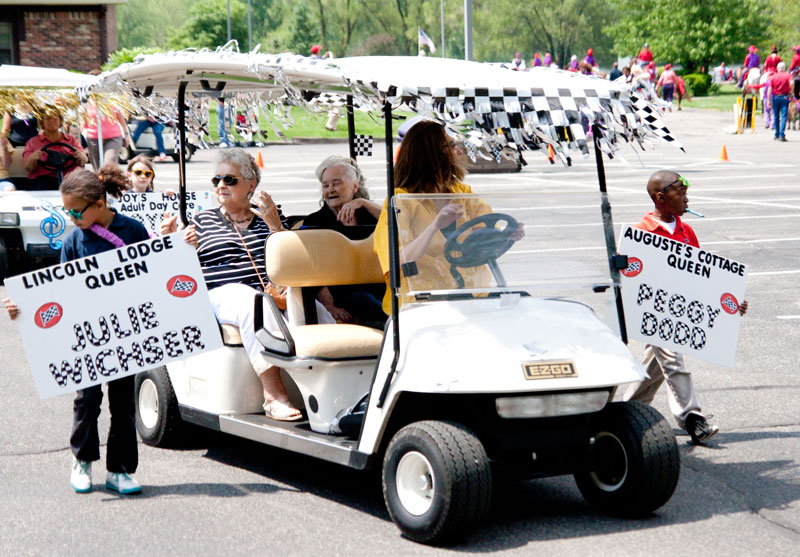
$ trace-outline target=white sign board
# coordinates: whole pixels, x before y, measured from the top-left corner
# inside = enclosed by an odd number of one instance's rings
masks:
[[[125,192],[119,200],[114,200],[112,205],[118,212],[136,220],[143,224],[148,231],[155,234],[160,234],[160,224],[165,214],[178,215],[180,210],[179,194],[169,195],[162,192],[147,192],[143,193]],[[186,193],[187,211],[187,218],[190,222],[197,212],[219,206],[218,200],[212,191],[190,191]]]
[[[746,285],[747,269],[745,265],[700,248],[695,247],[639,229],[627,226],[622,231],[618,252],[628,256],[629,265],[621,274],[623,304],[628,337],[728,367],[733,367],[740,325],[739,304],[744,298]]]
[[[48,398],[165,365],[169,362],[221,347],[222,342],[195,250],[183,241],[181,232],[125,246],[121,248],[6,279],[6,286],[10,299],[19,306],[21,313],[16,319],[40,398]]]

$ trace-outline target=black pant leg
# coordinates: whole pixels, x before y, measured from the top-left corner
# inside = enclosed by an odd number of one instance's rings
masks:
[[[79,460],[91,462],[99,460],[99,452],[98,419],[103,395],[101,385],[97,385],[77,391],[73,406],[73,423],[70,443],[73,454]]]
[[[138,464],[138,449],[135,425],[135,415],[134,386],[135,376],[131,375],[108,383],[108,392],[110,416],[111,423],[109,432],[107,448],[107,471],[112,472],[126,472],[132,474],[136,471]]]

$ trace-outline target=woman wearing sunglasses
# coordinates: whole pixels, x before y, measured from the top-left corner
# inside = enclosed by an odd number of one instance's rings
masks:
[[[279,368],[268,363],[261,354],[261,347],[255,336],[253,321],[254,298],[257,292],[270,289],[269,280],[265,272],[265,241],[272,232],[285,229],[284,217],[270,196],[264,191],[255,192],[262,176],[254,158],[240,147],[218,151],[215,174],[211,179],[220,207],[198,212],[185,231],[185,241],[196,247],[213,308],[218,322],[237,326],[252,365],[261,382],[265,402],[263,406],[266,416],[283,422],[301,419],[301,412],[291,404],[279,374]],[[161,234],[168,234],[177,230],[176,216],[162,220]],[[278,326],[269,312],[265,312],[264,321],[268,330],[276,330]],[[318,303],[319,323],[334,321]]]
[[[61,261],[66,262],[111,250],[121,246],[149,239],[149,234],[140,222],[118,213],[108,205],[107,196],[119,197],[128,186],[127,176],[113,163],[109,163],[96,173],[83,169],[76,169],[65,178],[60,187],[64,211],[76,226],[64,240],[61,252]],[[111,422],[106,453],[106,465],[108,472],[105,485],[109,489],[126,494],[140,492],[142,487],[129,475],[136,471],[138,463],[137,441],[135,427],[134,375],[109,382],[107,387]],[[70,442],[73,454],[71,485],[76,492],[84,494],[92,488],[91,467],[93,461],[99,460],[98,418],[103,396],[101,386],[97,385],[77,391],[73,407],[73,424]],[[19,308],[6,298],[3,302],[11,318],[15,319],[19,314]]]

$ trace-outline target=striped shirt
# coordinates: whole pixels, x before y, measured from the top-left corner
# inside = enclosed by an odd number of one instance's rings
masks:
[[[219,208],[201,211],[195,215],[193,222],[196,226],[198,238],[197,252],[207,286],[209,290],[226,284],[235,283],[244,284],[262,291],[261,283],[242,241],[233,226],[222,214]],[[257,266],[263,280],[267,281],[265,265],[265,242],[270,233],[268,225],[259,217],[255,216],[247,228],[240,231],[250,253]],[[285,218],[279,208],[279,215],[285,227]]]

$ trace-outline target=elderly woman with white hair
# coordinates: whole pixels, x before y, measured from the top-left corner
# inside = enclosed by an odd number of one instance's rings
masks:
[[[261,382],[265,402],[263,406],[266,416],[277,420],[292,421],[302,418],[301,412],[292,405],[279,374],[280,369],[267,362],[261,354],[262,348],[255,336],[253,321],[254,301],[257,291],[269,291],[272,287],[265,271],[265,241],[272,232],[283,230],[286,223],[277,205],[266,191],[256,191],[261,177],[260,169],[251,155],[239,147],[218,151],[215,174],[211,179],[220,207],[198,212],[191,223],[185,230],[184,241],[195,246],[216,318],[221,323],[237,326],[254,370]],[[160,228],[163,235],[177,230],[176,216],[164,220]],[[318,303],[318,319],[320,323],[334,321]],[[268,322],[274,317],[265,311],[265,326],[278,329],[278,324]]]
[[[332,156],[324,160],[316,169],[316,175],[321,184],[321,208],[304,219],[303,228],[318,228],[335,230],[352,240],[359,240],[369,237],[373,232],[381,211],[381,206],[370,200],[364,177],[356,162],[352,158]],[[344,322],[358,321],[367,325],[382,327],[386,317],[381,308],[384,285],[345,285],[320,288],[317,298],[336,320]]]

